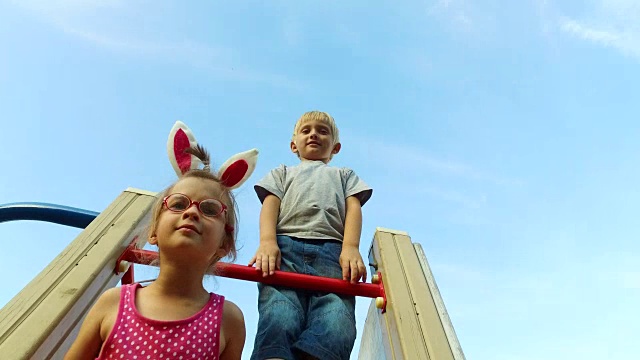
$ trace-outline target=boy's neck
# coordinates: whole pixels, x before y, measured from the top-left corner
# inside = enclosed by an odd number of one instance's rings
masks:
[[[317,160],[307,159],[300,157],[301,162],[306,162],[310,163],[315,162],[321,162],[325,164],[328,164],[330,160],[325,161],[323,160]]]

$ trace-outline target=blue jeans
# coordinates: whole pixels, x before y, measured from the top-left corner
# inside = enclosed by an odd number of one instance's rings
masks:
[[[354,345],[356,336],[355,317],[355,297],[270,286],[258,283],[259,295],[258,306],[259,318],[253,353],[250,360],[261,360],[271,358],[282,358],[288,360],[293,360],[302,352],[323,360],[348,360]],[[319,240],[299,239],[286,236],[278,236],[277,241],[281,251],[282,260],[280,270],[285,271],[341,279],[343,274],[338,260],[343,246],[340,242],[329,240]]]

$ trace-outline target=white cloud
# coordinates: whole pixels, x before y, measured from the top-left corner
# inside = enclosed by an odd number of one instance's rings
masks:
[[[359,148],[366,156],[370,156],[377,159],[386,166],[403,169],[405,173],[409,173],[413,174],[419,171],[424,171],[476,181],[490,183],[494,185],[505,185],[518,186],[523,184],[522,180],[511,178],[503,177],[483,171],[465,163],[438,157],[431,154],[426,150],[416,146],[404,145],[397,143],[393,143],[371,138],[352,137],[348,142],[354,144],[353,146]]]
[[[534,5],[536,9],[537,15],[540,22],[541,29],[543,34],[547,36],[551,35],[556,26],[556,22],[554,16],[552,7],[550,5],[548,0],[537,0]],[[548,38],[551,39],[551,37]]]
[[[85,17],[92,17],[94,21],[100,18],[109,16],[109,12],[121,13],[127,9],[127,2],[120,0],[49,0],[13,0],[12,2],[15,6],[23,8],[41,17],[44,21],[58,25],[79,20]]]
[[[303,42],[303,36],[300,22],[296,18],[292,16],[282,21],[282,34],[286,42],[290,46],[296,46]]]
[[[495,175],[459,161],[439,157],[416,145],[393,143],[359,135],[345,134],[342,139],[344,144],[349,144],[349,149],[353,149],[354,162],[361,158],[375,159],[382,171],[366,175],[369,180],[377,186],[389,182],[388,186],[398,189],[395,195],[395,201],[401,198],[419,203],[441,204],[439,216],[442,221],[465,226],[485,226],[490,224],[498,226],[495,222],[495,211],[492,207],[492,199],[507,189],[513,189],[521,186],[525,183],[518,179]]]
[[[313,9],[304,6],[286,6],[279,10],[283,15],[274,23],[279,24],[280,32],[285,44],[290,47],[301,47],[318,41],[318,33],[322,34],[322,41],[333,42],[344,45],[351,46],[359,45],[362,40],[362,33],[363,29],[348,15],[354,11],[351,3],[347,2],[338,6],[334,3],[329,3],[325,4],[319,8],[314,7]]]
[[[623,53],[640,59],[640,2],[633,0],[600,0],[592,8],[583,15],[579,17],[561,17],[559,20],[559,26],[560,30],[574,37],[597,44],[615,49]]]
[[[427,11],[428,15],[444,16],[449,19],[456,30],[471,31],[476,24],[470,6],[466,0],[437,0]]]
[[[640,57],[640,33],[628,30],[620,31],[612,29],[605,30],[604,27],[592,26],[588,25],[572,19],[565,19],[560,25],[562,30],[581,39],[589,41],[608,47],[616,48],[624,53],[638,57]]]
[[[505,15],[511,19],[515,16],[522,16],[521,11],[529,5],[525,2],[517,2],[521,6],[515,7],[511,4],[504,6],[501,2],[491,1],[451,0],[436,0],[428,2],[430,3],[426,10],[426,15],[430,17],[429,22],[433,19],[441,21],[446,29],[455,35],[460,34],[467,39],[471,39],[482,44],[490,43],[503,36],[505,31],[512,32],[512,28],[508,29],[502,28],[505,23]]]
[[[422,186],[416,189],[413,189],[413,192],[422,193],[439,198],[443,200],[459,204],[467,208],[478,209],[487,203],[487,196],[483,194],[483,195],[472,196],[455,190],[441,188],[436,186],[422,184]]]
[[[640,271],[627,271],[619,274],[620,281],[623,288],[627,289],[631,289],[640,290]]]
[[[63,0],[43,1],[27,0],[14,3],[18,6],[28,9],[48,23],[65,33],[101,48],[128,56],[143,56],[158,61],[188,65],[219,76],[236,80],[268,83],[274,86],[298,89],[302,89],[303,85],[282,75],[269,72],[253,70],[235,59],[235,50],[186,38],[176,40],[156,35],[155,36],[141,35],[159,33],[145,28],[150,25],[139,21],[136,13],[152,11],[154,4],[141,2],[131,3],[118,0]],[[163,23],[171,23],[170,18]]]
[[[475,269],[460,263],[445,263],[433,262],[430,266],[434,274],[438,274],[438,277],[449,279],[455,279],[456,282],[461,283],[463,287],[471,286],[486,287],[492,280],[492,276],[485,271],[481,271],[480,269]]]
[[[604,284],[611,289],[620,290],[640,290],[640,257],[637,252],[632,251],[632,249],[619,249],[616,251],[609,251],[599,255],[598,259],[599,268],[596,275],[599,283]]]
[[[195,65],[203,65],[218,58],[225,56],[226,49],[218,50],[204,44],[190,41],[186,41],[179,43],[148,41],[133,38],[125,39],[106,34],[79,29],[64,23],[61,23],[57,26],[64,32],[92,43],[96,45],[110,50],[145,55],[162,56],[163,58],[180,59]]]
[[[362,35],[354,27],[344,23],[338,23],[334,29],[336,36],[346,44],[353,46],[359,45],[362,39]]]

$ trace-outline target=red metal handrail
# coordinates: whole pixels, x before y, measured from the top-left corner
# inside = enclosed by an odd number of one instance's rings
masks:
[[[270,285],[289,287],[313,291],[337,293],[344,295],[360,296],[371,298],[376,298],[376,303],[379,308],[384,310],[386,303],[386,297],[380,274],[377,274],[377,284],[360,282],[353,284],[344,280],[303,274],[281,271],[277,271],[272,275],[263,278],[262,272],[252,266],[247,266],[218,262],[211,273],[219,276],[250,281],[259,282]],[[133,248],[129,247],[118,260],[117,269],[122,260],[137,264],[150,265],[157,263],[158,256],[158,252]],[[134,279],[126,279],[131,281]]]

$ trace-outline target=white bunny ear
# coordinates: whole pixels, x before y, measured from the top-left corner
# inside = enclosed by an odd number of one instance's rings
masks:
[[[252,149],[247,151],[234,155],[227,160],[220,168],[218,172],[218,176],[224,185],[230,189],[234,189],[240,186],[250,177],[256,166],[258,155],[258,149]]]
[[[170,162],[174,170],[179,177],[181,176],[189,170],[198,168],[201,162],[198,158],[185,152],[185,150],[197,144],[197,142],[193,134],[186,124],[180,121],[176,121],[170,132],[167,144],[167,149]]]

